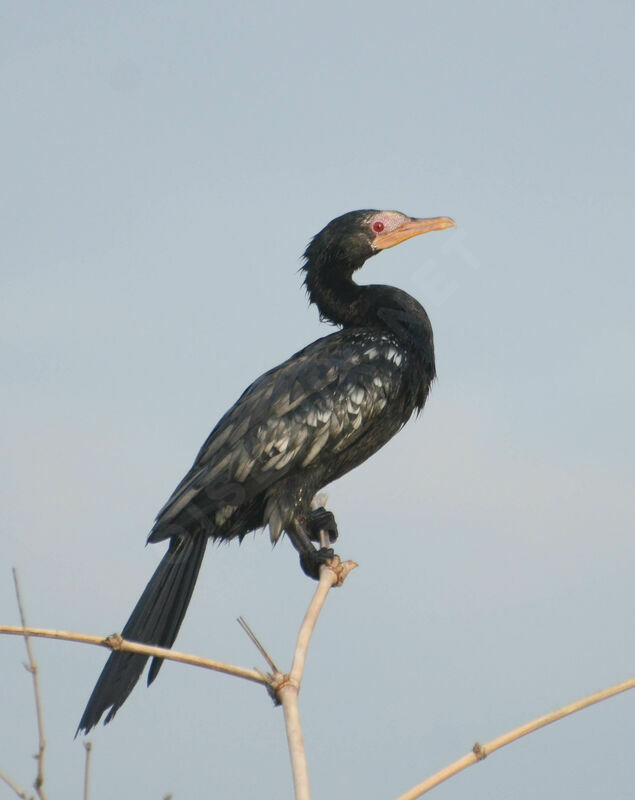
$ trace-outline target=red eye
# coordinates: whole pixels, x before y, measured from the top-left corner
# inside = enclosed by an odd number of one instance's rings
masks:
[[[377,222],[373,223],[372,227],[375,232],[380,232],[384,230],[384,223],[380,221],[375,221]]]

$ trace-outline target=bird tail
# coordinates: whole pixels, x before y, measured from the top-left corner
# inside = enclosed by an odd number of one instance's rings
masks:
[[[172,538],[169,548],[141,596],[122,632],[123,639],[164,647],[171,647],[177,635],[191,598],[205,551],[208,537],[204,533]],[[110,721],[127,698],[142,674],[148,656],[126,652],[112,652],[94,688],[78,727],[78,733],[83,730],[86,734],[97,724],[105,711],[110,708],[103,724]],[[148,675],[148,686],[156,678],[163,660],[154,657]]]

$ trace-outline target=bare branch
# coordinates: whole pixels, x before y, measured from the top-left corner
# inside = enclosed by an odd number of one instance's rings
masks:
[[[118,633],[106,637],[48,629],[0,625],[0,634],[19,635],[56,639],[106,647],[112,650],[136,653],[149,656],[154,656],[167,660],[183,663],[232,675],[261,684],[268,684],[268,678],[256,670],[249,669],[194,655],[180,652],[165,648],[142,644],[122,639]]]
[[[300,685],[304,670],[307,651],[314,628],[329,591],[334,586],[341,586],[349,573],[358,565],[352,561],[341,562],[337,555],[328,564],[321,567],[320,572],[320,579],[312,600],[306,613],[299,632],[292,668],[289,677]]]
[[[491,753],[532,732],[583,709],[635,687],[635,677],[590,695],[538,718],[496,738],[483,745],[476,742],[471,752],[436,773],[407,792],[399,796],[396,800],[414,800],[454,775],[481,760]]]
[[[291,670],[287,676],[281,674],[244,621],[241,622],[274,670],[273,675],[167,649],[124,640],[117,634],[106,637],[47,629],[27,627],[15,572],[14,577],[22,626],[0,626],[0,634],[20,635],[25,638],[29,660],[27,668],[33,676],[40,745],[39,752],[35,757],[38,762],[38,773],[34,787],[40,800],[47,800],[43,790],[43,756],[45,745],[36,665],[30,645],[30,637],[50,638],[102,646],[112,649],[152,656],[213,670],[265,685],[283,706],[297,800],[310,800],[310,790],[297,700],[312,633],[331,586],[342,584],[349,572],[358,565],[351,561],[342,562],[336,557],[321,569],[319,582],[300,629]],[[477,742],[469,753],[441,770],[400,796],[395,800],[414,800],[454,775],[481,760],[491,753],[532,732],[583,709],[635,687],[635,677],[593,694],[536,719],[482,745]],[[33,800],[1,771],[0,778],[21,800]],[[84,796],[87,800],[90,744],[87,744]]]
[[[84,742],[85,754],[84,786],[83,800],[88,800],[89,796],[89,784],[90,764],[90,760],[92,748],[92,743],[88,741]]]
[[[295,800],[311,800],[309,779],[298,704],[297,699],[299,688],[287,681],[278,689],[278,696],[283,707],[288,744],[294,782]]]
[[[23,800],[30,800],[27,794],[22,790],[15,784],[0,770],[0,780],[4,781],[9,788],[13,790],[17,796]]]
[[[26,622],[24,609],[21,597],[18,578],[16,568],[12,570],[18,607],[21,621],[24,631],[24,636],[28,659],[28,670],[32,676],[35,702],[38,733],[38,752],[35,757],[37,764],[37,772],[34,787],[40,800],[46,800],[46,795],[43,788],[44,778],[44,755],[46,747],[38,675],[38,669],[32,651],[29,635],[26,631]]]
[[[127,641],[117,634],[105,637],[46,629],[11,626],[0,626],[0,633],[51,638],[103,646],[113,650],[132,652],[193,665],[233,675],[265,685],[272,692],[283,706],[296,789],[297,800],[310,800],[308,774],[300,724],[297,697],[303,673],[309,642],[319,614],[331,587],[342,584],[348,573],[357,565],[351,561],[343,563],[336,557],[321,568],[318,586],[301,626],[290,675],[284,676],[278,671],[273,661],[245,623],[240,621],[275,672],[271,677],[260,672],[163,648]]]
[[[293,663],[290,673],[282,678],[276,687],[276,694],[283,707],[290,755],[292,767],[296,800],[310,800],[310,787],[298,705],[298,695],[304,670],[309,643],[316,623],[329,591],[332,587],[341,585],[350,571],[358,565],[351,561],[343,562],[336,556],[327,564],[321,567],[318,585],[300,628]]]
[[[320,538],[320,548],[330,548],[331,544],[329,532],[324,530],[320,530],[319,534]]]

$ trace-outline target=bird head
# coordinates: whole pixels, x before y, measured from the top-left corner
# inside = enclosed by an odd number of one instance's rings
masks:
[[[456,225],[450,217],[413,218],[396,211],[360,210],[347,213],[331,221],[312,239],[304,254],[308,265],[312,262],[334,262],[343,267],[350,266],[350,273],[361,266],[369,258],[382,250],[392,247],[410,238],[432,231],[444,229]]]

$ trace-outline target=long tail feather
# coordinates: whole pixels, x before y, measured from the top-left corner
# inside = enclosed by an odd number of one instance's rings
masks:
[[[168,550],[141,596],[122,632],[122,637],[133,641],[165,647],[171,647],[177,635],[192,595],[206,547],[207,535],[201,534],[173,539]],[[78,727],[78,731],[89,732],[99,721],[106,710],[110,709],[105,719],[105,724],[110,721],[127,698],[141,676],[148,656],[123,652],[112,652],[95,686]],[[148,676],[148,685],[155,679],[163,660],[154,657]]]

